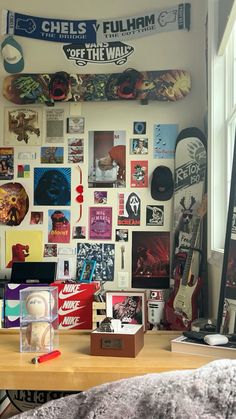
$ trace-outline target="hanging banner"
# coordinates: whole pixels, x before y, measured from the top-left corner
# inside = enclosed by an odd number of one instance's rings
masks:
[[[166,9],[149,12],[142,15],[137,15],[129,17],[103,20],[69,20],[53,18],[35,17],[6,10],[2,11],[2,27],[1,31],[2,35],[8,34],[49,41],[76,44],[93,43],[98,44],[102,42],[121,41],[152,35],[160,32],[190,29],[190,3],[182,3]]]

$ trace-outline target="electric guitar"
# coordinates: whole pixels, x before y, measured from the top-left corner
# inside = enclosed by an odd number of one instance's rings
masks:
[[[196,247],[198,241],[202,219],[206,212],[206,198],[205,196],[198,210],[198,214],[194,222],[193,231],[190,247],[187,256],[184,267],[183,273],[181,276],[181,267],[176,266],[175,275],[174,289],[168,300],[165,302],[164,311],[165,323],[168,329],[173,330],[189,330],[191,325],[192,321],[196,319],[198,314],[197,301],[197,296],[202,284],[202,279],[198,276],[199,266],[199,251]]]

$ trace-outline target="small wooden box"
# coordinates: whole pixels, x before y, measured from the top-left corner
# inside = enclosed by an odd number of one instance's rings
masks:
[[[100,356],[127,357],[135,358],[144,345],[144,331],[142,325],[125,325],[121,332],[117,333],[110,333],[100,332],[97,330],[91,331],[91,355]]]
[[[106,303],[104,302],[93,302],[92,307],[93,312],[92,315],[92,329],[96,329],[99,325],[99,324],[106,316]],[[102,312],[104,312],[104,314],[99,314]]]

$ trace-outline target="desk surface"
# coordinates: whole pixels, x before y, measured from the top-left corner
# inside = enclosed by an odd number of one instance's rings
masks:
[[[90,355],[90,336],[88,332],[76,331],[64,331],[60,332],[59,341],[59,348],[62,354],[59,358],[36,365],[32,364],[31,359],[36,355],[33,353],[19,353],[19,330],[7,329],[0,329],[0,389],[49,390],[65,390],[63,391],[85,390],[93,386],[112,381],[137,375],[142,375],[148,373],[155,373],[180,369],[195,369],[209,362],[214,358],[174,353],[170,352],[170,340],[181,334],[177,332],[147,332],[145,335],[145,342],[144,347],[137,356],[136,358],[100,357]]]

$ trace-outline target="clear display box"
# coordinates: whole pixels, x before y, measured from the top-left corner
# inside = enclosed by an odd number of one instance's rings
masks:
[[[58,332],[57,334],[58,326],[58,292],[57,287],[52,287],[48,286],[38,287],[37,288],[33,286],[20,290],[20,352],[50,352],[58,346]]]

